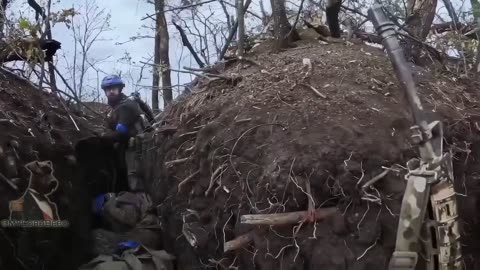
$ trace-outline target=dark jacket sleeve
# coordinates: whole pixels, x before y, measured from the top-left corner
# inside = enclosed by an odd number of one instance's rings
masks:
[[[140,111],[138,106],[135,101],[127,100],[116,108],[115,112],[117,115],[117,125],[120,124],[127,128],[125,132],[121,132],[117,130],[112,130],[107,132],[103,137],[110,139],[114,141],[122,141],[126,140],[131,137],[136,135],[137,131],[135,128],[135,125],[140,118]]]

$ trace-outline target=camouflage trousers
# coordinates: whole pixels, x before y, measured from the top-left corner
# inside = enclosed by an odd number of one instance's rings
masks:
[[[125,152],[125,158],[127,169],[129,191],[144,191],[145,187],[145,180],[143,176],[143,170],[144,172],[142,155],[143,137],[143,133],[134,137],[130,138],[129,143]]]

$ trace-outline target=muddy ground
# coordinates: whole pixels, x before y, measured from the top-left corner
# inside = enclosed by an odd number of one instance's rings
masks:
[[[179,257],[179,269],[234,269],[375,269],[385,269],[394,248],[396,228],[404,186],[405,162],[418,154],[409,141],[411,121],[406,104],[390,64],[381,50],[364,45],[351,46],[300,41],[295,48],[276,54],[269,53],[269,44],[263,44],[243,60],[225,62],[217,75],[202,79],[189,97],[179,101],[163,114],[163,122],[145,150],[149,176],[154,179],[151,190],[164,222],[164,247]],[[473,270],[479,246],[477,159],[479,153],[478,100],[479,82],[467,79],[441,69],[431,70],[415,67],[415,77],[423,102],[445,122],[446,148],[455,154],[455,176],[463,228],[463,246],[466,264]],[[304,184],[307,179],[310,183],[315,207],[336,207],[347,224],[343,228],[331,219],[313,224],[305,223],[301,226],[276,226],[258,227],[240,223],[241,215],[291,212],[307,210],[308,202]],[[248,232],[253,232],[254,240],[238,250],[223,253],[224,243]],[[358,187],[383,171],[382,166],[396,169],[364,192]],[[194,235],[197,242],[192,246],[186,240],[187,235]]]

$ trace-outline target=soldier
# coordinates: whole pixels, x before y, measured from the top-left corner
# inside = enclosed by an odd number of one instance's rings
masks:
[[[118,154],[119,161],[127,170],[128,190],[135,190],[143,189],[144,185],[143,180],[140,174],[141,144],[141,137],[143,132],[151,128],[150,124],[153,120],[153,113],[147,104],[140,99],[138,95],[134,95],[127,97],[122,91],[125,85],[120,77],[115,75],[111,75],[104,78],[101,86],[107,97],[111,110],[107,117],[107,126],[109,130],[103,137],[115,143]],[[125,188],[117,188],[117,191],[125,191]]]

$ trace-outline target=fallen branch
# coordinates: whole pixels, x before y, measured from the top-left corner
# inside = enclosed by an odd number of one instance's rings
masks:
[[[188,71],[205,72],[211,72],[212,70],[212,68],[210,67],[203,67],[197,68],[187,67],[185,66],[182,68]]]
[[[197,175],[200,171],[198,170],[183,180],[178,184],[177,191],[178,189],[177,193],[180,193],[181,192],[184,185],[185,185]]]
[[[318,91],[317,89],[310,85],[303,83],[298,84],[302,86],[303,86],[311,90],[318,96],[324,99],[328,99],[326,98],[328,97]]]
[[[237,80],[242,77],[229,77],[221,75],[209,73],[200,73],[187,70],[181,70],[169,68],[162,65],[157,65],[141,61],[139,62],[146,65],[148,65],[161,68],[162,69],[167,69],[173,72],[183,73],[192,74],[206,79],[210,81],[213,80],[212,77],[214,78],[218,78],[226,80]]]
[[[370,180],[365,183],[362,187],[362,189],[364,189],[372,185],[384,177],[388,174],[390,170],[386,169],[383,172],[374,177]]]
[[[452,21],[453,22],[449,22],[437,24],[432,25],[431,30],[436,33],[439,34],[446,32],[453,31],[457,31],[463,35],[471,39],[477,39],[477,35],[475,33],[475,27],[474,25],[466,24],[456,24]]]
[[[272,214],[257,214],[245,215],[241,216],[241,224],[262,225],[286,225],[297,224],[307,219],[308,215],[308,211],[300,211],[296,212],[292,212]],[[319,208],[314,211],[314,221],[319,221],[339,215],[338,210],[334,207],[329,208]]]
[[[169,167],[174,165],[177,164],[183,163],[189,160],[191,158],[189,157],[186,158],[178,159],[170,161],[165,162],[165,166]]]
[[[315,203],[311,190],[310,180],[306,179],[306,190],[308,202],[308,210],[307,208],[308,216],[308,222],[314,222],[315,220]]]
[[[254,231],[251,231],[247,233],[239,236],[234,239],[224,243],[224,252],[233,251],[233,250],[237,250],[246,246],[251,242],[253,241],[254,233]]]

